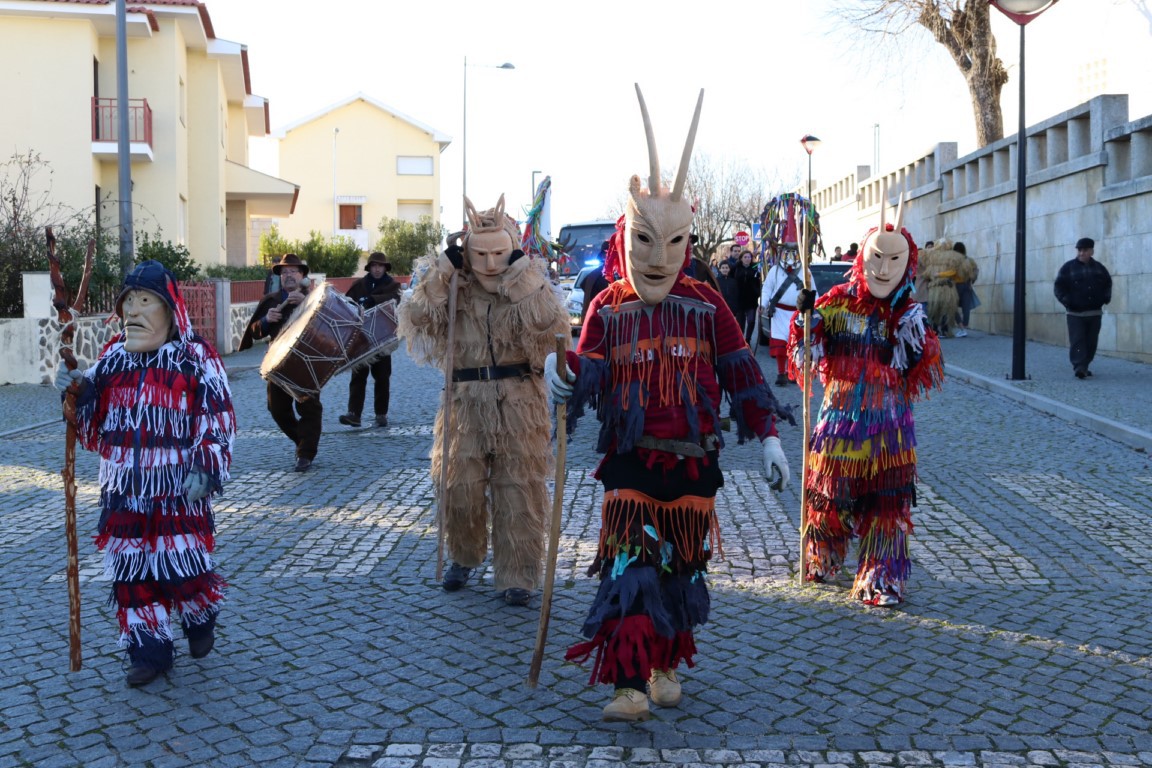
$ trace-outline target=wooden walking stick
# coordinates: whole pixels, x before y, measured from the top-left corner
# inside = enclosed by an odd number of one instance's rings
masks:
[[[547,561],[536,643],[530,666],[527,683],[530,688],[536,688],[542,663],[549,625],[561,526],[561,519],[566,462],[567,433],[566,429],[567,413],[566,400],[556,403],[556,429],[557,451],[555,467],[554,492]],[[559,332],[556,336],[556,368],[562,381],[566,374],[566,357],[567,335]]]
[[[450,436],[453,405],[453,391],[454,331],[455,327],[459,270],[453,270],[449,286],[447,343],[444,373],[445,378],[442,409],[441,462],[439,481],[437,515],[437,560],[435,578],[441,582],[443,575],[445,539],[444,529],[446,513],[446,505]]]
[[[70,671],[80,671],[82,663],[80,614],[81,610],[76,512],[75,452],[77,437],[75,400],[80,388],[79,381],[73,381],[64,393],[63,412],[66,424],[65,464],[62,472],[65,496],[65,528],[67,552],[67,581],[69,601],[69,647]],[[51,281],[54,293],[53,304],[62,325],[60,336],[60,355],[67,369],[73,372],[78,366],[72,348],[76,327],[76,315],[85,302],[93,265],[95,242],[89,240],[81,282],[73,305],[69,306],[67,290],[64,283],[61,264],[56,252],[56,241],[51,227],[46,227],[46,238]]]
[[[803,332],[802,411],[803,417],[800,507],[800,534],[799,585],[804,586],[807,570],[808,500],[807,478],[810,464],[809,455],[811,410],[810,404],[811,392],[812,357],[810,345],[812,311],[808,310],[803,313]],[[812,282],[810,267],[810,243],[806,220],[802,207],[798,206],[796,215],[801,219],[799,224],[804,290],[811,290]]]

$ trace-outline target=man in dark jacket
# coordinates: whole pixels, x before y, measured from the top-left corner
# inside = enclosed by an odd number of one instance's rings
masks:
[[[374,361],[353,369],[349,387],[348,412],[338,418],[340,423],[353,427],[361,427],[361,415],[366,396],[366,386],[369,372],[374,379],[374,403],[375,423],[377,427],[386,427],[390,395],[390,379],[392,368],[390,355],[383,355]],[[348,289],[346,295],[366,310],[388,301],[400,302],[402,287],[390,274],[391,266],[382,252],[372,252],[366,266],[367,274]]]
[[[249,349],[257,339],[275,339],[298,306],[304,301],[309,285],[307,278],[308,265],[295,254],[287,253],[273,267],[273,273],[280,278],[280,289],[263,297],[249,322],[238,351]],[[322,428],[323,407],[318,395],[298,403],[280,386],[270,381],[267,384],[267,408],[279,428],[296,446],[296,461],[293,471],[304,472],[309,469],[316,455]]]
[[[1062,265],[1055,280],[1054,288],[1055,298],[1067,309],[1067,323],[1070,347],[1069,358],[1077,378],[1083,379],[1092,375],[1088,368],[1095,355],[1102,319],[1102,306],[1111,302],[1112,282],[1110,274],[1104,266],[1093,258],[1095,242],[1090,238],[1082,238],[1076,243],[1077,257]]]

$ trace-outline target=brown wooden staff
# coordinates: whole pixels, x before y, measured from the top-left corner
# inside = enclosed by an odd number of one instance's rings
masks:
[[[800,542],[799,565],[799,585],[804,586],[807,570],[807,550],[809,501],[808,497],[807,478],[809,472],[810,418],[811,379],[812,357],[810,345],[812,312],[808,310],[803,313],[803,361],[802,378],[803,406],[801,487],[800,492]],[[810,269],[810,242],[806,218],[801,207],[797,206],[797,216],[800,220],[799,225],[801,253],[803,266],[804,287],[806,291],[812,289],[812,279]]]
[[[555,471],[553,503],[548,553],[536,643],[530,666],[527,683],[530,688],[536,688],[542,664],[544,649],[548,633],[561,527],[566,458],[567,437],[566,424],[566,400],[556,403],[556,431],[557,451]],[[556,336],[556,370],[562,381],[566,379],[566,351],[568,335],[559,332]]]
[[[456,320],[457,294],[459,271],[454,269],[449,285],[448,308],[447,345],[444,367],[444,398],[442,408],[442,435],[440,461],[441,460],[436,521],[437,527],[437,560],[435,577],[438,582],[442,580],[445,542],[445,527],[448,480],[449,450],[454,388],[453,377],[454,349],[454,332]]]
[[[81,609],[79,577],[76,511],[75,452],[77,436],[75,399],[80,390],[80,382],[74,380],[64,393],[63,412],[66,422],[65,464],[62,472],[65,495],[65,521],[67,552],[67,580],[69,599],[69,645],[70,671],[80,671],[82,664],[80,624]],[[85,302],[92,270],[95,242],[90,239],[87,249],[82,279],[73,304],[69,306],[67,290],[63,280],[61,264],[56,252],[56,240],[49,226],[46,231],[50,278],[54,293],[53,305],[63,326],[60,335],[60,355],[67,369],[72,372],[78,365],[72,350],[76,327],[76,316]]]

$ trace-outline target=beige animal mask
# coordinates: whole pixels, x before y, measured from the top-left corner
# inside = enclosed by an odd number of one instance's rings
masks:
[[[863,275],[869,292],[877,299],[886,299],[901,285],[907,273],[910,255],[910,243],[902,232],[903,193],[898,204],[896,221],[892,230],[888,230],[884,219],[885,205],[881,204],[881,216],[879,229],[869,232],[861,246]]]
[[[691,205],[682,199],[695,136],[702,105],[703,93],[701,89],[675,182],[671,190],[661,185],[660,168],[651,122],[643,96],[637,83],[636,88],[648,144],[650,170],[647,190],[637,174],[631,177],[625,213],[625,267],[627,279],[644,303],[654,305],[664,300],[673,287],[690,256],[690,237],[694,214]]]
[[[502,194],[496,207],[479,213],[468,198],[463,198],[469,223],[469,231],[464,237],[464,248],[468,269],[482,289],[490,293],[497,294],[502,274],[509,268],[511,255],[520,241],[520,233],[515,221],[505,214],[505,200]]]

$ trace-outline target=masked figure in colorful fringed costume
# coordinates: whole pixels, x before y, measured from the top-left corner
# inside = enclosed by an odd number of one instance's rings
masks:
[[[727,304],[717,290],[688,276],[693,209],[682,197],[703,95],[702,91],[673,189],[662,186],[654,138],[642,95],[637,87],[649,147],[650,175],[645,189],[639,176],[631,177],[626,210],[611,241],[603,273],[621,276],[592,301],[576,352],[568,352],[564,377],[557,374],[551,357],[544,366],[554,400],[570,400],[568,431],[591,403],[601,423],[597,449],[605,455],[595,473],[604,488],[599,550],[588,575],[600,574],[600,586],[582,630],[589,640],[570,647],[566,658],[582,662],[595,655],[590,683],[614,684],[616,693],[603,712],[605,720],[637,721],[649,717],[648,690],[658,706],[677,706],[682,696],[676,670],[681,663],[694,667],[694,628],[708,621],[710,599],[704,576],[711,556],[721,554],[714,498],[723,481],[719,463],[721,397],[728,396],[740,442],[756,437],[763,442],[764,472],[778,491],[788,482],[788,466],[775,431],[776,413],[792,417],[780,409]]]
[[[214,522],[210,498],[228,478],[236,424],[228,381],[221,359],[209,343],[194,333],[175,278],[160,262],[146,261],[128,275],[115,307],[125,330],[109,343],[94,366],[85,371],[58,370],[56,386],[63,390],[76,378],[82,385],[76,401],[77,435],[84,448],[100,453],[101,512],[96,545],[105,552],[104,569],[112,584],[112,601],[117,607],[122,647],[126,648],[131,663],[126,680],[131,687],[146,684],[173,666],[173,623],[183,628],[192,658],[207,656],[214,644],[214,630],[225,584],[213,570]]]
[[[834,578],[843,564],[850,538],[860,538],[853,597],[869,605],[894,606],[903,601],[910,571],[909,538],[912,532],[911,508],[915,498],[916,460],[912,403],[929,389],[942,385],[943,373],[938,336],[927,326],[923,305],[912,298],[918,250],[909,233],[901,228],[902,200],[895,225],[885,225],[882,207],[880,227],[866,233],[846,284],[837,285],[817,301],[812,291],[802,291],[790,341],[790,373],[800,380],[803,362],[802,312],[812,308],[811,355],[824,388],[823,402],[811,438],[807,472],[808,525],[806,533],[807,581],[824,582]]]
[[[464,586],[487,555],[490,523],[495,587],[509,605],[527,605],[540,579],[549,502],[547,484],[551,460],[549,404],[541,368],[546,354],[555,348],[555,334],[570,333],[568,314],[547,279],[543,260],[528,257],[516,247],[521,237],[515,221],[505,214],[503,195],[496,208],[481,213],[465,198],[469,229],[448,237],[449,248],[437,258],[424,258],[416,270],[425,274],[399,312],[399,332],[417,362],[451,367],[451,425],[445,425],[443,407],[435,423],[430,475],[438,483],[442,462],[448,461],[446,497],[442,500],[446,543],[451,560],[442,582],[443,589],[455,592]],[[459,273],[455,317],[449,315],[449,293],[453,273]],[[448,457],[442,455],[444,429],[448,429]]]

